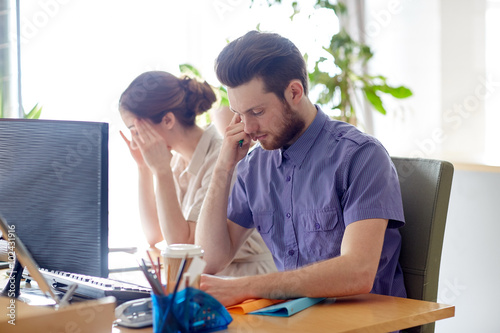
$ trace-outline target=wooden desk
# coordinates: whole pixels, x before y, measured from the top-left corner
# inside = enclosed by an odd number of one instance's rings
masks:
[[[287,318],[256,315],[240,315],[232,314],[233,321],[226,330],[220,332],[285,332],[289,333],[320,332],[389,332],[433,322],[442,319],[453,317],[455,310],[454,306],[394,297],[370,294],[339,298],[335,300],[327,300]],[[114,327],[112,333],[139,333],[152,332],[152,328],[137,330]]]
[[[442,319],[453,317],[455,310],[454,306],[422,301],[371,294],[366,294],[355,296],[338,298],[334,300],[328,299],[296,314],[288,318],[257,315],[240,315],[232,314],[233,320],[227,330],[219,332],[283,332],[285,329],[287,333],[301,332],[388,332],[433,322]],[[152,328],[138,329],[128,329],[115,326],[111,328],[109,316],[105,316],[105,320],[101,321],[110,329],[95,330],[95,326],[89,332],[84,329],[82,333],[86,332],[141,333],[152,332]],[[23,317],[42,317],[49,314],[46,308],[42,309],[18,303],[19,315],[17,319],[22,320]],[[0,302],[0,315],[8,319],[3,314],[10,299],[1,297]],[[0,279],[1,287],[5,285],[6,279],[3,275]],[[0,327],[11,327],[6,325],[0,319]],[[96,314],[104,312],[96,309],[92,313]],[[99,304],[104,308],[109,309],[107,305]],[[22,311],[26,311],[29,316],[24,316]],[[86,315],[79,319],[87,320]],[[83,309],[80,314],[85,313]],[[39,327],[43,332],[43,327]]]

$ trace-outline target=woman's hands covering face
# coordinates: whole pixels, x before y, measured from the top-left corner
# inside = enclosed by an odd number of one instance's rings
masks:
[[[135,119],[134,124],[136,131],[132,131],[133,140],[139,149],[143,160],[153,173],[156,174],[166,171],[171,171],[170,162],[171,162],[172,154],[167,143],[163,137],[155,128],[150,120],[142,119]],[[138,161],[136,157],[137,153],[132,152],[134,159]],[[129,148],[131,147],[129,143]]]

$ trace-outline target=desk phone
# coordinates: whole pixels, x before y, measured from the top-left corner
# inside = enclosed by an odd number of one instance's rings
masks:
[[[115,323],[121,326],[135,328],[140,328],[150,326],[152,326],[153,317],[152,316],[152,301],[150,296],[149,298],[145,298],[128,301],[116,307],[115,311],[115,315],[116,319]]]

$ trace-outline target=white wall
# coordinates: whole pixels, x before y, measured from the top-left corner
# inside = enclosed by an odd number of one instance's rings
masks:
[[[485,41],[485,25],[486,1],[454,0],[441,0],[441,85],[442,99],[441,103],[442,121],[442,127],[445,137],[442,143],[443,153],[450,158],[457,160],[469,160],[480,161],[484,158],[485,150],[485,101],[491,93],[484,83],[489,79],[486,74]]]
[[[392,155],[408,156],[433,155],[440,152],[440,146],[434,143],[433,138],[440,129],[441,89],[440,35],[440,9],[439,2],[434,0],[406,1],[371,0],[366,2],[366,28],[367,42],[373,49],[375,55],[369,69],[370,74],[376,75],[380,74],[386,76],[389,84],[398,85],[402,84],[410,88],[414,95],[408,99],[400,100],[389,98],[383,98],[388,111],[386,117],[375,112],[375,134],[384,144]]]
[[[500,168],[495,172],[460,170],[455,170],[450,201],[442,255],[438,295],[438,302],[455,305],[456,309],[455,317],[436,322],[436,333],[453,332],[500,332],[499,309],[500,289],[498,285],[500,273],[500,243],[498,239],[500,232],[500,225],[497,210],[493,208],[498,206],[500,199]]]
[[[497,239],[500,232],[499,218],[495,208],[500,201],[500,167],[482,168],[481,164],[500,165],[500,152],[498,135],[500,100],[498,61],[498,45],[498,30],[488,29],[487,20],[500,22],[500,10],[487,14],[490,7],[500,7],[500,3],[486,0],[426,0],[414,1],[368,0],[366,14],[368,43],[374,48],[375,56],[371,68],[373,74],[385,74],[393,84],[405,84],[413,90],[414,96],[407,100],[389,102],[388,116],[375,116],[375,134],[384,144],[392,155],[412,156],[446,159],[457,165],[453,182],[443,249],[438,295],[438,302],[456,305],[456,317],[436,322],[436,332],[500,332],[498,316],[500,292],[498,288],[500,245]],[[478,164],[473,171],[465,170],[459,162]]]
[[[500,80],[497,62],[490,60],[488,68],[486,60],[499,52],[497,45],[498,34],[494,31],[489,32],[491,36],[487,41],[486,17],[487,9],[494,1],[448,0],[435,1],[431,0],[414,1],[404,0],[366,0],[366,29],[367,41],[376,53],[370,68],[372,74],[381,74],[388,77],[390,83],[406,85],[413,90],[414,96],[406,100],[385,99],[389,108],[388,116],[375,115],[375,134],[394,155],[443,158],[455,161],[500,165],[500,149],[491,143],[500,140],[497,130],[492,129],[498,122],[498,108],[500,97]],[[489,21],[500,20],[500,9]]]

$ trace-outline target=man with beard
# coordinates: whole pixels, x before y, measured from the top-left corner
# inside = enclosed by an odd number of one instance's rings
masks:
[[[252,31],[228,44],[217,58],[215,67],[218,78],[227,87],[229,100],[234,116],[226,130],[223,144],[197,226],[196,241],[205,250],[204,258],[207,262],[205,273],[214,274],[223,269],[232,259],[239,247],[254,228],[258,230],[272,253],[279,273],[231,279],[223,279],[208,275],[202,275],[201,289],[211,294],[226,306],[254,298],[335,297],[371,292],[402,297],[406,296],[401,269],[398,262],[401,240],[398,228],[404,224],[404,219],[398,178],[390,157],[382,145],[376,139],[361,132],[351,125],[331,119],[308,99],[307,69],[302,55],[292,42],[276,34]],[[237,166],[237,181],[231,190],[230,181]],[[256,147],[249,150],[251,140],[258,141]]]

